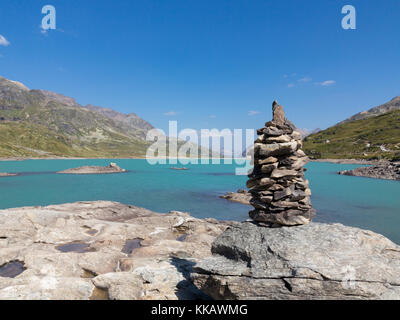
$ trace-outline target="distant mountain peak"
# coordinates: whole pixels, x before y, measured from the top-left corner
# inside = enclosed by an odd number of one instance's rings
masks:
[[[7,82],[16,87],[17,87],[22,90],[26,91],[30,91],[30,89],[22,83],[17,81],[7,79],[1,76],[0,75],[0,80],[3,82]]]
[[[361,112],[356,114],[340,123],[342,123],[365,119],[376,116],[395,110],[400,110],[400,96],[396,96],[388,102],[383,104]]]
[[[304,138],[310,135],[318,132],[322,130],[319,128],[312,129],[300,128],[296,128],[296,132],[297,130],[301,135]]]
[[[76,101],[74,98],[68,97],[61,94],[60,94],[45,90],[37,90],[49,98],[65,105],[72,106],[80,106]]]
[[[154,128],[151,124],[141,118],[134,113],[125,114],[117,111],[110,108],[101,107],[88,104],[84,108],[97,112],[114,121],[117,121],[131,127],[132,126],[139,129],[143,130],[144,133]],[[144,134],[143,137],[144,139]]]

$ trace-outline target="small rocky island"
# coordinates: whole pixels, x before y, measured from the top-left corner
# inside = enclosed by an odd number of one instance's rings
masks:
[[[121,169],[116,163],[110,163],[110,165],[104,167],[100,166],[86,166],[70,169],[65,170],[57,172],[57,173],[62,174],[103,174],[122,173],[127,171],[125,169]]]
[[[15,173],[1,173],[0,171],[0,177],[5,177],[16,176],[19,174]]]
[[[400,180],[400,162],[387,162],[385,163],[381,163],[376,166],[361,167],[353,170],[347,170],[338,172],[338,174],[343,175],[351,176],[364,177],[379,179],[390,180]]]
[[[307,158],[301,150],[301,141],[287,120],[282,107],[274,101],[273,108],[274,119],[258,131],[259,137],[255,143],[254,163],[255,167],[248,183],[252,197],[250,203],[256,208],[249,213],[252,220],[231,226],[214,241],[211,248],[212,256],[195,265],[191,278],[194,284],[202,291],[215,299],[227,300],[250,299],[376,299],[400,299],[400,247],[384,237],[373,232],[336,224],[326,224],[310,222],[315,214],[310,201],[311,192],[303,174]]]

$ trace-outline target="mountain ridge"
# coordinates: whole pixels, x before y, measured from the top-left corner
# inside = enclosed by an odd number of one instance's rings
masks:
[[[82,106],[73,98],[45,90],[30,89],[18,81],[9,80],[0,76],[0,130],[4,137],[0,142],[0,157],[36,156],[49,155],[55,156],[98,157],[116,157],[120,156],[129,157],[143,157],[147,148],[150,144],[145,138],[148,131],[154,128],[150,123],[133,114],[126,115],[112,109],[100,107]],[[19,132],[19,137],[12,133],[13,129]],[[38,147],[38,149],[32,148],[32,144]],[[42,145],[36,145],[40,140]],[[25,152],[28,150],[35,150],[37,151]]]
[[[40,158],[44,157],[51,158],[55,157],[106,158],[144,158],[148,149],[154,142],[145,140],[149,130],[155,129],[151,124],[134,113],[124,114],[110,108],[95,106],[90,104],[82,106],[73,98],[46,90],[30,89],[18,81],[9,80],[0,76],[0,133],[2,138],[0,142],[0,158],[25,158],[29,157]],[[211,157],[220,157],[218,153],[193,143],[189,143],[194,148],[198,148],[199,155],[206,151]],[[183,140],[177,140],[178,147],[187,143]],[[166,137],[166,142],[168,145],[172,138]]]
[[[400,96],[395,97],[389,101],[383,104],[358,113],[348,118],[341,122],[340,123],[350,122],[351,121],[360,120],[376,116],[395,110],[400,110]]]

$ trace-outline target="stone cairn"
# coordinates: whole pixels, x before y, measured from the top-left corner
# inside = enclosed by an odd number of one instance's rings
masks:
[[[308,182],[304,177],[304,165],[308,162],[308,158],[302,150],[302,135],[296,131],[294,125],[286,118],[283,108],[274,100],[273,107],[273,120],[266,123],[265,127],[257,131],[258,137],[254,146],[254,168],[247,183],[252,197],[250,203],[255,209],[249,213],[251,218],[262,225],[271,227],[303,225],[309,223],[315,215],[315,211],[312,207],[310,199],[311,193]]]

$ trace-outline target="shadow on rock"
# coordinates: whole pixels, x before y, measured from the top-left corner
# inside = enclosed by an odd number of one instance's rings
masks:
[[[192,261],[176,257],[171,257],[171,263],[183,276],[186,279],[181,281],[177,284],[177,290],[176,294],[179,300],[211,300],[213,299],[201,291],[191,282],[190,278],[190,274],[191,274],[196,263]]]

